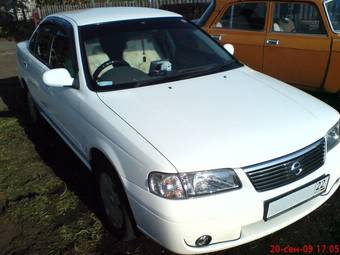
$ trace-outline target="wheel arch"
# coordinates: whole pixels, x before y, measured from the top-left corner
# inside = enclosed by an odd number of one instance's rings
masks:
[[[122,170],[120,172],[118,168],[120,164],[118,162],[114,162],[112,159],[112,157],[109,157],[107,153],[103,152],[105,151],[96,147],[92,147],[89,151],[89,157],[90,161],[91,171],[95,174],[97,164],[102,160],[106,161],[112,168],[112,173],[117,180],[119,180],[120,184],[121,184],[123,189],[124,189],[124,192],[126,192],[126,190],[123,183],[124,183],[122,179]]]
[[[104,151],[96,147],[91,147],[89,151],[89,156],[91,168],[91,171],[95,172],[95,165],[98,161],[99,160],[105,160],[109,162],[115,170],[116,171],[117,171],[115,166],[114,164],[109,158],[107,154],[103,152]]]
[[[136,223],[133,212],[130,202],[128,198],[127,190],[122,179],[122,175],[120,175],[120,173],[115,164],[111,159],[103,150],[96,148],[98,147],[93,147],[89,150],[90,158],[90,162],[91,170],[95,175],[96,173],[96,167],[99,162],[104,160],[108,165],[109,163],[112,168],[112,172],[113,176],[118,182],[122,191],[123,191],[123,197],[126,202],[128,213],[130,215],[130,219],[132,220],[134,225],[133,226],[135,233],[137,233],[136,224]]]

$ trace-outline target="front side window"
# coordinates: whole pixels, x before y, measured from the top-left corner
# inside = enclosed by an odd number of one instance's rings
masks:
[[[44,64],[49,65],[49,60],[51,45],[52,40],[53,36],[53,31],[51,26],[47,25],[46,25],[39,28],[36,40],[34,52],[35,56],[43,62]]]
[[[113,22],[80,27],[80,35],[85,67],[85,71],[93,82],[95,89],[102,90],[115,90],[149,85],[195,77],[238,67],[240,64],[217,43],[198,28],[182,18],[158,18],[117,22]]]
[[[274,10],[272,31],[277,32],[291,33],[308,34],[325,34],[325,30],[317,8],[314,4],[308,3],[275,3]]]
[[[72,77],[75,77],[76,72],[71,58],[72,54],[70,47],[70,45],[71,45],[67,36],[63,31],[59,30],[55,33],[55,34],[52,40],[51,46],[51,50],[49,58],[49,63],[52,69],[53,68],[63,68],[67,69],[70,73]]]
[[[335,32],[340,33],[340,0],[328,0],[324,2],[329,19],[333,29]]]
[[[215,24],[215,28],[220,28],[237,29],[255,31],[263,31],[264,29],[266,17],[267,8],[267,4],[263,2],[253,2],[251,3],[242,3],[233,5],[228,8],[220,20],[220,21]]]

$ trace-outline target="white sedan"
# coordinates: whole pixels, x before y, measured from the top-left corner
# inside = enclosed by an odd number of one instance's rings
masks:
[[[28,106],[33,121],[40,122],[41,115],[58,133],[95,175],[99,202],[108,229],[122,239],[132,239],[136,228],[171,251],[187,254],[196,254],[222,250],[249,242],[274,232],[304,217],[325,202],[339,188],[340,180],[339,113],[321,101],[293,87],[255,71],[242,64],[230,54],[232,47],[228,45],[223,48],[199,28],[178,14],[154,9],[138,8],[101,8],[62,13],[49,16],[42,21],[30,39],[17,45],[17,61],[20,80],[27,93]]]

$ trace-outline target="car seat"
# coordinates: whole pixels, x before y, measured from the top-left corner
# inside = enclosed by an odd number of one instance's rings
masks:
[[[85,49],[86,49],[88,65],[91,76],[93,76],[93,75],[95,71],[100,65],[109,60],[109,59],[108,55],[104,52],[98,39],[94,39],[85,43]]]
[[[144,33],[140,33],[139,35],[131,37],[126,41],[125,48],[123,51],[123,58],[130,66],[140,70],[145,73],[149,73],[150,66],[151,62],[162,59],[159,50],[157,50],[156,45],[152,36],[152,35]]]

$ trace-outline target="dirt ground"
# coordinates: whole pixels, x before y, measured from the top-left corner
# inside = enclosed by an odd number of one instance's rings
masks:
[[[132,242],[119,242],[104,229],[99,218],[96,204],[93,194],[93,178],[81,162],[50,127],[46,125],[40,129],[34,129],[29,125],[23,92],[19,86],[16,75],[15,60],[15,43],[0,40],[0,254],[173,254],[142,235]],[[303,245],[340,244],[340,190],[332,198],[316,211],[294,224],[267,237],[242,246],[214,254],[221,255],[269,254],[271,245],[302,247]],[[340,110],[340,99],[332,96],[316,95],[320,98]]]

